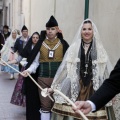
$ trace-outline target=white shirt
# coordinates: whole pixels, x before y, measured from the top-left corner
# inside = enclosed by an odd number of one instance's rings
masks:
[[[24,41],[27,42],[28,38],[24,38]]]
[[[92,101],[88,100],[85,102],[87,102],[91,105],[92,109],[92,111],[95,111],[96,110],[96,106],[95,105]]]
[[[20,54],[16,60],[18,64],[19,62],[20,64],[20,62],[23,58]],[[34,47],[34,46],[33,44],[31,49],[35,48]]]
[[[32,73],[36,73],[36,70],[39,65],[40,52],[39,51],[36,57],[30,66],[27,70],[28,72],[29,70],[30,75]]]

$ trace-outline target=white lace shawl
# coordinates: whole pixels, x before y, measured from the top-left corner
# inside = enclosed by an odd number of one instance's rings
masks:
[[[1,50],[1,58],[6,61],[8,61],[9,55],[9,53],[11,49],[11,47],[14,47],[14,45],[16,41],[16,40],[18,37],[17,31],[16,30],[12,30],[12,31],[9,37],[7,38],[3,47]],[[15,32],[16,34],[16,38],[15,41],[12,37],[12,33]],[[17,57],[19,55],[16,55],[16,59]]]
[[[93,89],[96,91],[98,89],[105,79],[109,74],[112,69],[109,59],[105,50],[99,38],[99,35],[97,29],[95,25],[90,19],[86,19],[86,20],[82,22],[81,26],[79,28],[77,33],[74,38],[72,43],[68,49],[58,70],[54,78],[51,88],[56,89],[60,91],[70,98],[73,102],[75,102],[79,94],[80,90],[80,86],[79,82],[80,78],[80,60],[79,53],[81,42],[81,32],[83,25],[84,22],[88,20],[91,21],[93,29],[94,36],[93,37],[93,43],[96,44],[97,55],[97,59],[96,60],[92,60],[93,72],[93,79],[92,77],[93,83]],[[55,92],[54,95],[53,94],[56,103],[66,103],[66,100],[57,94]]]

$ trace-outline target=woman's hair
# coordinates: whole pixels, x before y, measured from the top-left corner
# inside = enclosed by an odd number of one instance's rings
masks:
[[[33,35],[38,34],[36,35],[40,36],[38,32],[34,32],[31,37],[32,39]]]
[[[84,20],[84,24],[88,23],[92,24],[93,23],[89,20],[85,21]]]

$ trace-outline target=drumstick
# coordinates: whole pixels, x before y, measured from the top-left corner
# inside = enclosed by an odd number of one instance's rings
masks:
[[[3,44],[0,45],[5,46]],[[13,50],[12,53],[14,53]]]
[[[55,89],[54,92],[58,93],[60,95],[66,100],[74,107],[76,108],[77,106],[66,96],[61,92],[60,91]],[[79,110],[78,109],[79,114],[85,119],[83,120],[88,120],[88,118]]]
[[[28,75],[31,79],[39,88],[39,89],[43,90],[43,88],[35,81],[31,75],[27,72]],[[54,102],[53,98],[49,95],[47,96]]]
[[[0,64],[4,66],[4,65],[1,61]]]
[[[0,58],[3,63],[4,63],[11,68],[23,76],[23,74],[19,71],[11,66],[1,58]]]
[[[3,61],[1,57],[1,61],[14,70],[23,76],[24,76],[21,72],[11,66],[6,62],[4,60]],[[43,90],[43,89],[32,77],[29,73],[27,73],[28,75],[31,79],[39,88],[39,89]],[[53,101],[54,101],[52,97],[49,95],[47,96]]]
[[[54,92],[57,92],[59,94],[65,99],[73,106],[76,107],[76,105],[66,96],[61,92],[57,90],[54,90]],[[29,73],[27,73],[28,75],[31,79],[39,88],[39,89],[43,90],[43,89],[32,77]],[[8,64],[3,60],[1,58],[1,62],[2,61],[8,66],[13,69],[17,72],[23,76],[23,74]],[[83,120],[88,120],[88,118],[79,110],[78,109],[79,114],[85,119]],[[54,100],[50,97],[52,96],[48,96],[53,102]]]

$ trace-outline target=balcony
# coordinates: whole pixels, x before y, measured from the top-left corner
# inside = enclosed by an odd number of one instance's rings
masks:
[[[3,0],[0,0],[0,12],[3,8]]]

